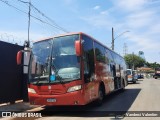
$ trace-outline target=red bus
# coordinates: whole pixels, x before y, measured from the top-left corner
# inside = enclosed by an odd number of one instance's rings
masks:
[[[72,33],[58,36],[50,38],[35,42],[32,48],[30,57],[28,79],[29,77],[28,84],[28,91],[30,104],[37,105],[85,105],[91,102],[96,100],[97,104],[101,104],[105,95],[117,90],[124,89],[127,84],[126,66],[125,61],[121,56],[110,49],[93,38],[83,33],[79,32],[80,33]],[[18,52],[17,57],[19,62],[19,60],[21,52]]]

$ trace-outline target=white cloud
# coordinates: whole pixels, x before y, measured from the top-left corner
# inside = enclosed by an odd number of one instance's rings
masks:
[[[130,37],[129,37],[131,41],[135,43],[135,46],[133,46],[133,50],[134,49],[136,48],[134,48],[136,45],[139,49],[140,50],[148,50],[153,51],[157,50],[157,47],[160,46],[160,43],[154,42],[153,41],[151,37],[144,34],[144,35],[130,34]]]
[[[113,2],[115,7],[121,10],[124,10],[130,12],[128,11],[133,11],[142,9],[146,3],[148,1],[146,0],[114,0]]]
[[[154,61],[160,62],[160,57],[157,57],[157,55],[159,51],[156,50],[159,50],[160,42],[157,42],[160,40],[155,39],[154,35],[151,32],[151,34],[140,32],[141,33],[136,33],[130,32],[128,36],[128,37],[127,41],[128,39],[127,46],[128,44],[128,49],[130,52],[131,54],[131,52],[138,53],[138,51],[144,51],[145,55],[147,61],[152,62],[156,62]]]
[[[151,7],[146,5],[149,4],[147,0],[126,0],[120,0],[122,1],[117,2],[117,6],[120,7],[115,9],[118,9],[124,7],[125,7],[126,12],[128,12],[129,13],[124,16],[124,23],[121,22],[125,27],[123,28],[127,28],[131,31],[130,34],[130,40],[135,43],[133,47],[131,47],[132,51],[134,51],[136,45],[136,48],[146,51],[146,52],[151,51],[155,51],[159,48],[160,44],[158,41],[158,37],[155,36],[160,36],[157,34],[160,34],[160,24],[159,20],[160,18],[156,9],[154,9]],[[124,9],[121,11],[120,11],[122,14],[122,11],[125,12]],[[115,24],[119,23],[120,21],[118,21]]]
[[[143,10],[143,11],[136,12],[131,14],[126,17],[126,22],[127,26],[133,29],[135,28],[139,28],[144,27],[151,26],[153,22],[154,12],[152,11],[147,10]]]
[[[98,6],[96,6],[92,9],[97,10],[101,7],[97,5]]]
[[[111,21],[112,17],[101,15],[103,14],[99,14],[97,15],[92,15],[85,17],[81,17],[81,19],[88,23],[90,25],[94,27],[96,28],[94,29],[98,28],[102,28],[100,29],[107,28],[112,28],[110,27],[114,24],[112,24],[112,19]]]
[[[108,14],[108,12],[106,9],[106,11],[103,11],[99,14],[105,14],[103,15]]]
[[[150,30],[148,34],[155,35],[156,34],[160,34],[160,23],[159,23],[152,25],[150,28]],[[159,39],[159,36],[158,37]]]
[[[61,0],[62,4],[64,4],[64,7],[66,7],[72,11],[72,12],[77,14],[78,13],[80,12],[78,10],[79,6],[78,8],[79,1],[77,0]]]
[[[65,0],[63,1],[67,4],[71,4],[76,1],[74,0]]]

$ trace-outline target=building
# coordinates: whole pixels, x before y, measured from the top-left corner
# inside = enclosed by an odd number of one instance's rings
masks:
[[[138,55],[140,55],[138,56],[145,60],[144,52],[143,51],[139,51]]]

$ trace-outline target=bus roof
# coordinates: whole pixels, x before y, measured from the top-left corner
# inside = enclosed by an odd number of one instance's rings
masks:
[[[67,33],[58,35],[45,38],[34,41],[34,43],[46,40],[58,37],[62,37],[65,36],[78,34],[83,35],[85,35],[89,37],[96,42],[103,46],[107,48],[111,51],[123,58],[123,57],[114,51],[112,50],[108,47],[97,40],[89,35],[86,34],[82,32],[69,32],[71,33]]]
[[[81,32],[69,32],[71,33],[67,33],[53,36],[47,37],[33,41],[34,43],[46,40],[58,37],[66,36],[71,35],[77,34],[81,34]]]

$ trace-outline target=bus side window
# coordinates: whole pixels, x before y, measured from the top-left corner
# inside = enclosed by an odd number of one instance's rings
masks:
[[[83,57],[84,65],[84,78],[86,83],[91,81],[90,80],[89,78],[91,77],[89,63],[89,58],[87,53],[84,53],[84,59]]]
[[[89,74],[90,69],[89,67],[89,63],[88,59],[89,61],[88,57],[88,53],[84,53],[83,59],[84,63],[84,74]]]
[[[84,39],[83,46],[83,55],[84,69],[84,78],[86,83],[91,82],[92,80],[92,78],[91,78],[94,74],[95,67],[94,66],[94,55],[93,44],[93,40],[92,40],[88,37],[84,35],[83,37],[82,35],[83,41]]]
[[[113,70],[113,77],[116,77],[116,69],[115,65],[112,66]]]

